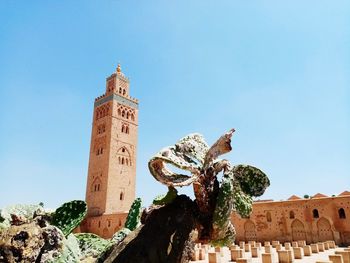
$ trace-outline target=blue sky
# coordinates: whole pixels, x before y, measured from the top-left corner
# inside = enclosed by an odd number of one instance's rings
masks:
[[[149,204],[155,195],[165,192],[166,188],[154,180],[148,172],[147,163],[150,157],[161,148],[174,143],[184,135],[194,132],[201,132],[210,144],[223,133],[232,127],[237,129],[232,141],[234,151],[226,156],[233,164],[244,163],[255,165],[267,173],[271,180],[271,186],[262,198],[285,199],[294,194],[301,195],[318,193],[337,194],[350,187],[350,5],[348,1],[197,1],[78,1],[3,1],[0,6],[0,207],[14,203],[37,203],[42,201],[50,208],[72,199],[84,199],[94,98],[104,93],[105,78],[113,72],[118,62],[131,81],[131,95],[140,99],[138,160],[137,165],[137,193]],[[189,188],[182,190],[188,193],[193,191]]]

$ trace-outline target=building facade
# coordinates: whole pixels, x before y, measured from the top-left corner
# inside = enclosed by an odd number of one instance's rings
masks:
[[[248,241],[252,240],[259,241],[268,241],[277,240],[282,242],[286,242],[304,240],[308,243],[312,243],[321,241],[334,240],[337,244],[350,245],[350,192],[345,191],[339,195],[331,197],[321,194],[317,194],[309,199],[303,199],[297,196],[293,196],[285,201],[274,201],[270,200],[253,202],[253,211],[249,218],[242,218],[233,212],[232,217],[232,221],[235,226],[237,234],[236,241]]]
[[[86,200],[88,207],[88,214],[86,219],[81,226],[81,231],[94,233],[105,238],[109,238],[123,226],[129,209],[135,198],[136,168],[137,137],[138,133],[138,100],[129,96],[129,79],[123,74],[119,64],[116,71],[106,79],[106,89],[103,95],[95,99],[92,126],[90,151],[86,191]]]

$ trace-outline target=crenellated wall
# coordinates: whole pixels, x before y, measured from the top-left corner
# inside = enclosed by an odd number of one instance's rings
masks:
[[[350,192],[345,192],[338,196],[329,197],[319,194],[310,199],[304,199],[294,196],[285,201],[270,201],[272,200],[254,202],[253,207],[253,211],[249,218],[245,219],[241,218],[235,213],[232,214],[232,220],[235,226],[237,234],[236,239],[239,241],[247,241],[251,240],[262,241],[268,241],[277,240],[281,242],[304,240],[308,243],[312,243],[320,241],[333,240],[338,244],[350,245]]]

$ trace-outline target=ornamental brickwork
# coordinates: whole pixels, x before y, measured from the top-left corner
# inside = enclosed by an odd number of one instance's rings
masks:
[[[106,79],[106,90],[103,95],[95,99],[94,107],[89,161],[86,192],[86,200],[88,207],[88,216],[81,226],[81,231],[94,233],[105,238],[109,238],[124,225],[127,214],[130,207],[135,198],[136,168],[137,137],[138,131],[138,100],[129,96],[129,79],[123,74],[119,65],[114,73]]]

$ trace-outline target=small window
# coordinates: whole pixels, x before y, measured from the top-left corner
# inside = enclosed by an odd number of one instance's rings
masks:
[[[313,212],[313,218],[319,218],[319,213],[317,209],[314,209]]]
[[[346,219],[346,214],[344,209],[342,208],[341,207],[338,211],[339,218],[342,219]]]
[[[269,211],[266,213],[267,222],[271,222],[272,221],[271,214]]]
[[[98,226],[100,229],[101,225],[101,222],[99,220],[98,222]]]
[[[120,200],[123,200],[124,198],[124,193],[122,191],[120,194]]]
[[[122,113],[122,117],[125,117],[125,111],[123,109]]]
[[[125,152],[125,148],[122,148],[122,152],[124,153]]]
[[[102,148],[98,148],[97,151],[96,155],[100,155],[103,154],[103,148],[101,147]]]
[[[290,211],[290,216],[289,214],[290,219],[294,219],[295,218],[295,214],[294,211]]]
[[[109,219],[108,221],[108,227],[112,226],[111,225],[111,221]]]
[[[123,90],[123,95],[127,94],[126,93],[126,90],[124,88]]]
[[[120,86],[119,91],[120,95],[122,92],[122,88]]]
[[[122,157],[122,165],[124,165],[124,157]]]

